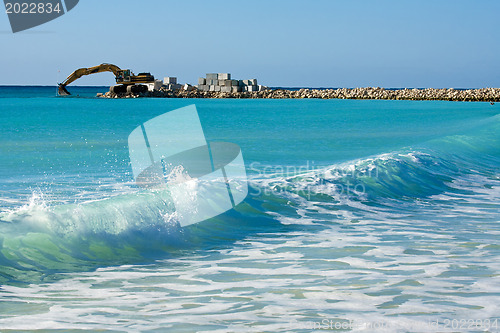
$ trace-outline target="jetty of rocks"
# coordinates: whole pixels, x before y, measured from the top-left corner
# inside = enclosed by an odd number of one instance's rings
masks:
[[[276,99],[303,99],[307,98],[322,99],[364,99],[387,100],[434,100],[457,101],[477,101],[500,102],[500,88],[488,88],[461,90],[451,88],[449,89],[437,89],[433,88],[419,89],[394,89],[374,88],[370,87],[364,88],[313,89],[302,89],[298,90],[280,89],[264,89],[260,91],[243,91],[239,92],[231,89],[231,92],[221,91],[209,91],[201,90],[191,86],[178,89],[169,89],[166,87],[162,87],[158,90],[137,94],[116,94],[109,92],[103,94],[99,94],[100,97],[111,98],[126,98],[149,97],[172,98],[225,98]]]

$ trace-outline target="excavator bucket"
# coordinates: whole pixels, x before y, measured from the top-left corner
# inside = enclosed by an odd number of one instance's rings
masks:
[[[58,95],[61,96],[66,96],[71,95],[67,90],[65,86],[66,85],[60,84],[58,86]]]

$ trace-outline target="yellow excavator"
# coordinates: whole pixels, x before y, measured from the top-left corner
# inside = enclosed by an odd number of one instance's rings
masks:
[[[129,69],[122,70],[118,66],[111,64],[104,63],[100,65],[88,68],[81,68],[76,70],[66,78],[64,82],[58,84],[58,94],[61,96],[71,95],[66,88],[66,86],[83,76],[103,72],[114,72],[116,82],[118,85],[110,87],[110,91],[117,94],[122,93],[137,93],[146,92],[149,88],[145,85],[140,84],[143,83],[154,83],[154,76],[149,73],[140,73],[136,75]]]

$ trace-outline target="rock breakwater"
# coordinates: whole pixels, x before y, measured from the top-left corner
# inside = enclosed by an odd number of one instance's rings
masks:
[[[500,88],[488,88],[461,90],[453,89],[437,89],[433,88],[419,89],[400,89],[396,90],[380,88],[369,88],[314,89],[302,89],[298,90],[278,89],[269,89],[261,91],[251,92],[228,92],[202,91],[195,88],[191,90],[170,90],[163,88],[157,91],[135,94],[116,94],[109,92],[99,97],[112,98],[127,98],[148,97],[171,98],[223,98],[278,99],[301,99],[305,98],[326,99],[370,99],[393,100],[434,100],[457,101],[475,101],[500,102]]]

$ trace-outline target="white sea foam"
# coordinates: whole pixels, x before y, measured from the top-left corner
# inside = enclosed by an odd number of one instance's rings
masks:
[[[21,315],[6,315],[0,319],[0,327],[18,330],[39,328],[64,329],[104,329],[130,332],[153,330],[215,332],[240,331],[251,332],[274,331],[287,332],[314,326],[326,319],[328,323],[353,323],[349,330],[355,332],[436,332],[430,324],[440,320],[442,332],[445,319],[485,320],[497,318],[500,308],[498,301],[500,258],[498,215],[499,180],[478,176],[457,178],[447,185],[449,190],[409,202],[382,197],[378,200],[366,200],[361,196],[341,196],[333,186],[320,184],[321,174],[313,173],[298,178],[253,179],[255,186],[302,187],[304,178],[316,187],[316,193],[329,196],[308,197],[292,191],[254,199],[263,205],[287,202],[287,210],[262,209],[261,213],[278,221],[287,231],[268,231],[246,234],[229,245],[191,251],[148,265],[130,265],[100,268],[95,271],[65,274],[61,281],[33,284],[28,287],[2,286],[0,297],[10,302],[10,311]],[[419,154],[411,155],[405,157],[414,163],[421,163]],[[175,220],[175,216],[162,211],[161,216]],[[393,156],[384,156],[377,160],[393,161]],[[118,222],[126,217],[114,210]],[[330,174],[329,181],[342,179]],[[114,204],[106,208],[113,211]],[[365,160],[362,165],[373,163]]]

